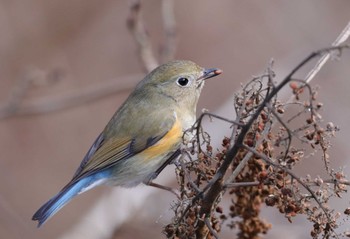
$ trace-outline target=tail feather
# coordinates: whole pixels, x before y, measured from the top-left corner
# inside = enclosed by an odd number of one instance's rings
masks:
[[[77,181],[72,181],[66,186],[56,195],[47,202],[41,207],[37,211],[33,216],[32,220],[38,221],[38,228],[42,225],[50,218],[69,202],[77,195],[103,183],[107,179],[104,174],[98,174],[94,175],[91,175],[85,178],[83,178]]]

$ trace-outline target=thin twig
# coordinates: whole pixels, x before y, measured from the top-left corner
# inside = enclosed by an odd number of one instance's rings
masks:
[[[219,239],[219,237],[215,230],[212,228],[211,224],[209,219],[211,218],[207,217],[204,219],[204,221],[211,234],[217,239]]]
[[[237,182],[227,183],[224,185],[224,189],[229,188],[246,187],[252,186],[256,186],[261,185],[261,182],[257,181],[253,181],[255,182]],[[250,151],[249,153],[251,153]]]
[[[258,152],[257,150],[253,149],[246,145],[242,145],[244,148],[253,153],[257,156],[265,161],[266,163],[275,167],[286,172],[288,174],[306,189],[310,194],[322,210],[325,214],[330,223],[331,219],[331,218],[328,211],[319,200],[314,192],[315,191],[312,191],[308,185],[301,180],[302,179],[293,173],[295,172],[293,172],[287,168],[282,166],[279,164],[273,162],[273,160],[272,160],[265,155]]]
[[[255,182],[240,182],[226,183],[224,186],[224,188],[234,188],[241,187],[256,186],[261,185],[261,182],[257,181],[253,181]],[[343,185],[350,186],[350,181],[344,180],[324,179],[326,180],[322,180],[324,184],[325,183],[339,185]],[[305,182],[305,185],[312,186],[320,186],[318,183],[314,182]],[[269,183],[263,183],[263,185],[272,185]]]
[[[227,151],[225,159],[222,163],[217,172],[205,187],[203,188],[202,193],[198,194],[192,201],[193,203],[196,201],[205,193],[202,200],[202,206],[200,210],[200,215],[210,215],[211,207],[223,189],[223,185],[222,180],[228,169],[242,146],[244,147],[243,142],[252,125],[267,105],[276,95],[284,86],[292,80],[292,76],[304,66],[308,62],[315,57],[327,52],[334,50],[340,50],[344,48],[344,46],[340,47],[333,47],[318,51],[311,54],[298,64],[283,80],[283,81],[274,88],[267,94],[264,100],[256,110],[247,123],[242,127],[234,145]],[[321,208],[326,212],[325,208],[321,204]],[[330,220],[329,214],[326,214],[327,218]],[[258,151],[250,149],[254,153]],[[291,171],[291,176],[294,177],[294,175]],[[311,195],[315,194],[310,190]],[[187,211],[186,209],[181,219]],[[281,167],[279,165],[275,167]],[[198,227],[199,230],[202,227]]]
[[[231,149],[227,151],[226,158],[219,169],[217,173],[218,177],[213,176],[215,177],[211,180],[217,180],[223,177],[232,161],[238,152],[247,133],[254,122],[266,106],[267,103],[271,101],[272,98],[276,96],[276,95],[286,84],[292,80],[292,76],[301,68],[308,62],[315,57],[329,51],[338,50],[342,49],[348,46],[342,46],[338,47],[333,47],[322,50],[312,53],[302,61],[286,76],[284,80],[271,91],[260,105],[256,111],[249,120],[245,126],[243,126],[235,143]],[[210,187],[210,183],[206,186]]]
[[[239,163],[237,167],[235,168],[233,172],[230,176],[225,182],[224,187],[228,184],[232,184],[236,178],[242,171],[244,167],[245,167],[249,160],[253,155],[254,154],[250,152],[249,151]],[[269,122],[268,126],[266,123],[266,126],[262,134],[263,135],[267,135],[268,133],[271,129],[271,125]],[[256,142],[255,147],[256,148],[258,147],[263,143],[264,139],[263,137],[262,137]]]
[[[344,180],[339,180],[329,179],[325,179],[321,181],[323,181],[323,183],[334,184],[339,185],[343,185],[350,186],[350,181]],[[314,182],[307,182],[306,184],[310,186],[321,186],[318,183]]]
[[[186,177],[188,181],[188,182],[193,189],[198,193],[200,192],[200,190],[197,186],[191,179],[190,173],[186,168],[186,166],[183,160],[184,156],[185,155],[190,158],[191,158],[189,154],[186,150],[183,150],[180,158],[179,159],[180,164],[182,169],[183,170]]]
[[[308,83],[311,81],[324,65],[330,58],[332,53],[333,52],[328,52],[322,56],[318,61],[315,66],[308,74],[305,78],[305,82]],[[333,47],[339,46],[343,43],[349,38],[350,34],[350,23],[349,21],[347,25],[340,34],[332,44]]]
[[[193,128],[188,129],[191,130],[195,130],[196,132],[197,141],[198,151],[206,154],[205,151],[202,150],[201,145],[200,135],[203,131],[201,129],[203,120],[205,116],[218,119],[232,124],[233,126],[237,125],[239,126],[243,126],[243,124],[239,122],[233,121],[218,115],[212,113],[206,112],[205,112],[201,114],[195,123]]]

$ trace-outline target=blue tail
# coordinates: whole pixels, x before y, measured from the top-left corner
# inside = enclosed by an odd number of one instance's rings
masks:
[[[77,195],[103,183],[108,177],[108,172],[99,172],[77,180],[73,180],[68,184],[56,195],[47,202],[33,215],[32,220],[38,220],[38,228],[43,224],[51,217],[56,213],[65,205]]]

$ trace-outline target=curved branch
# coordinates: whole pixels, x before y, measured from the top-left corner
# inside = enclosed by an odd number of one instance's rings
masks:
[[[132,76],[127,76],[123,78],[112,80],[107,82],[101,83],[95,85],[89,86],[83,89],[72,90],[61,95],[49,97],[44,97],[31,101],[22,103],[20,100],[16,101],[16,105],[17,106],[13,107],[13,101],[9,100],[4,105],[0,106],[0,120],[3,119],[15,116],[21,116],[36,115],[41,114],[48,113],[73,107],[97,100],[126,90],[130,90],[142,76],[140,75],[136,75]],[[8,108],[11,107],[11,110]]]
[[[153,52],[150,39],[143,21],[142,16],[142,9],[140,0],[135,0],[132,4],[130,8],[130,12],[127,21],[127,26],[134,38],[138,46],[139,53],[143,64],[147,72],[151,71],[159,65],[159,64]]]

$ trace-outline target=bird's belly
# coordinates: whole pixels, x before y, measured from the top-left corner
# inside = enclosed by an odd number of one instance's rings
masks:
[[[168,150],[168,154],[162,154],[155,156],[151,158],[146,157],[141,153],[132,157],[128,159],[123,162],[119,162],[123,165],[117,165],[113,168],[112,176],[108,182],[108,184],[111,184],[115,186],[132,187],[136,186],[141,183],[150,181],[154,177],[156,172],[167,160],[171,154]],[[174,153],[176,150],[174,148]]]
[[[173,126],[159,141],[133,156],[129,158],[122,160],[116,165],[112,168],[113,172],[112,183],[115,185],[130,187],[136,186],[142,182],[147,182],[154,178],[158,169],[166,162],[169,158],[180,146],[182,141],[183,131],[182,125],[179,120],[176,120]]]

